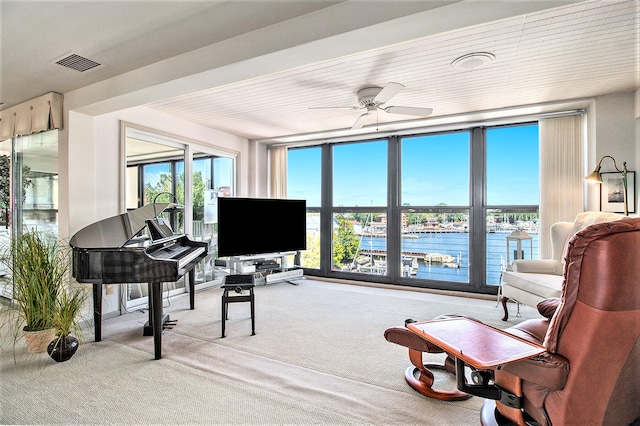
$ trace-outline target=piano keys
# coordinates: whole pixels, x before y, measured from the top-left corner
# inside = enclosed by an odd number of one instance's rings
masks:
[[[176,281],[187,274],[190,296],[190,308],[194,309],[195,266],[208,254],[208,243],[190,240],[185,234],[164,236],[155,240],[140,236],[156,218],[159,214],[176,205],[169,203],[159,203],[146,205],[133,211],[99,221],[82,229],[75,234],[70,241],[73,252],[73,260],[72,273],[78,282],[93,284],[94,321],[95,341],[101,341],[102,295],[102,285],[106,284],[147,282],[149,286],[149,320],[143,330],[143,335],[153,335],[155,359],[161,359],[161,336],[164,325],[170,318],[162,313],[162,283]],[[158,235],[155,231],[151,235]]]
[[[195,247],[188,245],[178,244],[173,240],[167,245],[155,246],[147,250],[147,254],[153,259],[160,261],[168,259],[176,259],[178,262],[178,270],[182,269],[194,259],[198,258],[205,251],[205,247]]]

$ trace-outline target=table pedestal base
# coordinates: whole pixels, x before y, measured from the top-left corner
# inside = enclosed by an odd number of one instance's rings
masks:
[[[409,349],[409,357],[413,365],[408,367],[405,371],[405,379],[412,388],[424,396],[439,400],[450,401],[457,401],[469,399],[472,395],[466,393],[456,389],[452,390],[439,390],[432,387],[434,380],[432,369],[443,370],[447,371],[451,373],[455,373],[455,367],[449,356],[446,360],[444,365],[430,363],[422,364],[422,352],[411,349]]]

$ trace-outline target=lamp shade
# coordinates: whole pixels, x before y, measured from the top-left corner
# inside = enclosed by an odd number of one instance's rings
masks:
[[[594,170],[593,172],[588,175],[584,178],[585,180],[590,181],[601,183],[603,183],[603,181],[600,172],[599,174],[599,170]]]

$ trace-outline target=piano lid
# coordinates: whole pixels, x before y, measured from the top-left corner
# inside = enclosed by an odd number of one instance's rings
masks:
[[[126,245],[147,226],[146,221],[155,218],[165,210],[175,208],[182,208],[183,206],[173,203],[157,203],[155,204],[148,204],[132,211],[120,215],[107,218],[94,223],[78,231],[71,239],[69,245],[75,248],[92,249],[105,249],[109,248],[118,249]]]

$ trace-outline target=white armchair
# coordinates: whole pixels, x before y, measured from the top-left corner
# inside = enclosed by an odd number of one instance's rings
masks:
[[[537,303],[544,299],[560,297],[562,288],[564,264],[564,255],[568,242],[574,234],[589,225],[621,219],[624,215],[614,213],[598,212],[585,212],[578,214],[574,222],[555,222],[550,229],[552,255],[550,259],[522,260],[514,260],[509,268],[503,272],[500,293],[500,298],[504,311],[503,322],[508,319],[507,301],[511,300],[519,304],[536,307]]]

